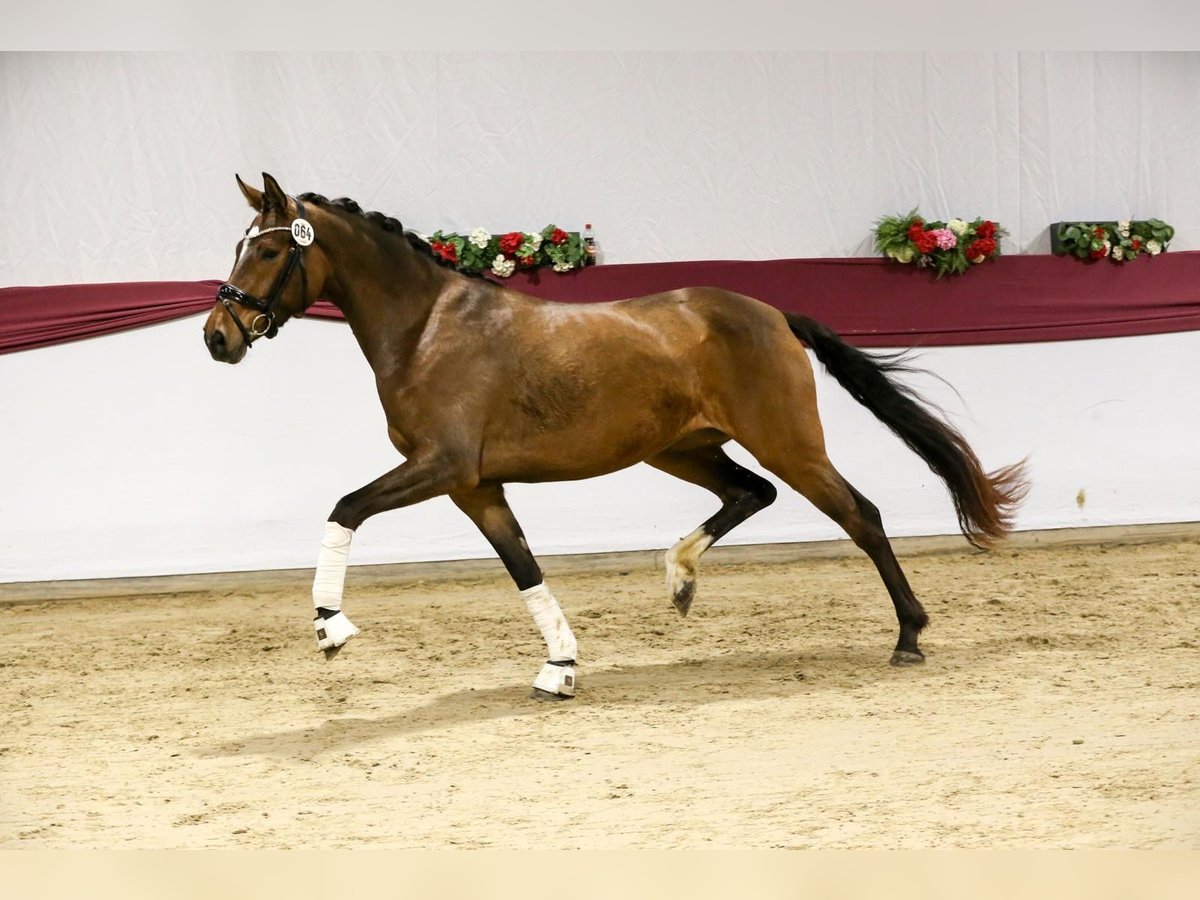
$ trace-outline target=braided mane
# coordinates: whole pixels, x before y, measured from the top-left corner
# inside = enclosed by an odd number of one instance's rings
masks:
[[[319,207],[331,208],[360,216],[383,231],[404,238],[419,253],[438,265],[452,270],[463,276],[481,278],[480,274],[459,271],[453,264],[434,254],[428,243],[414,232],[405,230],[401,222],[397,219],[376,211],[364,211],[356,201],[347,197],[330,200],[322,195],[312,192],[306,192],[297,196],[302,202],[311,203]]]

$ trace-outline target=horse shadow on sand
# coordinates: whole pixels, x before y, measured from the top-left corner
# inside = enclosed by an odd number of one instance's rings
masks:
[[[252,734],[196,751],[198,756],[211,758],[250,755],[301,758],[390,738],[438,731],[497,719],[542,717],[626,707],[681,709],[740,699],[781,700],[817,693],[847,693],[887,680],[924,679],[924,667],[903,670],[889,666],[877,648],[843,648],[821,647],[804,652],[732,653],[653,664],[608,667],[594,671],[580,670],[580,696],[572,701],[541,702],[531,699],[528,682],[514,682],[488,689],[466,689],[436,696],[424,703],[375,718],[348,716],[331,718],[318,726]]]

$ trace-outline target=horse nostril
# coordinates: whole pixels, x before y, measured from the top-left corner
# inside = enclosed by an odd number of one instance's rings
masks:
[[[208,345],[211,352],[216,353],[223,352],[226,348],[226,340],[222,331],[215,328],[208,338]]]

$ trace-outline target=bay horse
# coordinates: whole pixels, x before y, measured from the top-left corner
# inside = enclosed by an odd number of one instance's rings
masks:
[[[404,459],[397,467],[336,502],[325,528],[313,584],[317,646],[330,659],[358,630],[340,609],[352,534],[371,516],[446,494],[485,536],[505,566],[545,639],[549,657],[532,684],[537,699],[566,699],[575,695],[577,642],[505,498],[504,483],[564,481],[604,475],[642,462],[716,494],[721,509],[666,552],[667,591],[679,613],[686,616],[695,596],[698,559],[714,542],[777,498],[773,483],[733,461],[722,448],[732,440],[838,524],[873,561],[895,608],[900,633],[890,662],[905,667],[925,660],[917,639],[929,619],[892,552],[878,509],[841,476],[827,457],[807,346],[835,379],[929,465],[947,486],[966,540],[985,548],[1011,530],[1013,514],[1028,488],[1023,461],[986,474],[965,438],[896,377],[910,370],[901,355],[866,355],[816,321],[720,288],[693,287],[620,301],[574,305],[540,300],[486,279],[462,275],[393,218],[311,193],[291,197],[265,172],[262,192],[236,179],[256,217],[236,248],[236,262],[203,327],[211,358],[233,364],[322,296],[340,309],[374,372],[391,442]]]

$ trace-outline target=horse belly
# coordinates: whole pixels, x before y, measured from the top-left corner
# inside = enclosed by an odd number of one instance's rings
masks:
[[[607,408],[591,405],[578,416],[559,422],[553,428],[539,427],[531,422],[511,438],[487,442],[483,448],[481,476],[485,480],[538,482],[543,481],[584,479],[617,471],[643,461],[675,443],[681,436],[704,428],[706,424],[685,400],[660,397],[647,404],[608,404]]]

